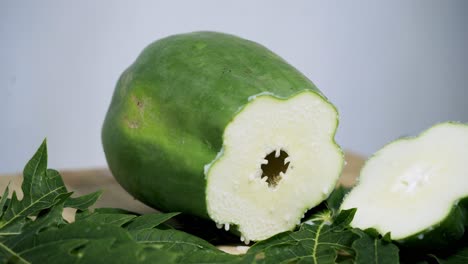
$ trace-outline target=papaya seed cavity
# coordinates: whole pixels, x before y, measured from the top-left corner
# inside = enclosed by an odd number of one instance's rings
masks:
[[[262,171],[262,180],[265,176],[269,188],[275,188],[282,178],[282,175],[284,175],[288,169],[290,163],[288,159],[289,155],[285,151],[281,150],[277,150],[268,154],[264,159],[264,163],[261,167]]]

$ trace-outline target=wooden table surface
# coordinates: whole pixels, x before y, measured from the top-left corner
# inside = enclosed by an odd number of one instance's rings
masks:
[[[103,194],[94,207],[109,207],[120,208],[139,213],[155,212],[155,210],[136,200],[123,189],[115,180],[107,169],[88,169],[84,170],[66,170],[60,172],[69,191],[73,191],[77,195],[83,195],[98,190],[102,190]],[[345,154],[346,163],[340,180],[340,184],[350,187],[354,185],[355,181],[360,169],[364,163],[363,157],[349,152]],[[9,182],[11,189],[17,191],[20,197],[22,197],[20,186],[22,181],[22,174],[0,175],[0,190],[2,193]],[[221,249],[230,253],[245,253],[246,247],[241,246],[217,246]],[[64,217],[69,220],[74,220],[74,211],[68,210],[64,212]]]

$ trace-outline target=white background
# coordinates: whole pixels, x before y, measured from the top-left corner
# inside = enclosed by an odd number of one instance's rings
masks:
[[[369,155],[391,140],[404,135],[413,135],[435,123],[447,120],[468,121],[468,1],[295,1],[90,1],[32,1],[9,0],[0,2],[0,174],[20,171],[44,138],[48,138],[50,168],[82,168],[106,165],[100,141],[100,130],[116,81],[121,73],[150,42],[168,35],[200,30],[216,30],[234,34],[262,43],[283,57],[310,78],[340,110],[341,120],[337,140],[346,149]]]

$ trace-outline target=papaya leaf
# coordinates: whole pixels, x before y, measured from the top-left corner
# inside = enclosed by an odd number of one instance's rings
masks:
[[[97,192],[79,197],[70,198],[72,193],[68,192],[59,173],[55,170],[47,169],[47,148],[45,140],[24,169],[24,179],[21,187],[23,192],[23,199],[19,200],[17,194],[13,193],[11,199],[7,199],[9,192],[8,186],[4,191],[0,203],[0,263],[161,263],[233,263],[240,260],[240,257],[230,255],[219,250],[211,244],[204,240],[184,232],[165,228],[165,222],[179,213],[157,213],[141,215],[119,209],[105,208],[90,212],[88,208],[95,203],[101,193]],[[69,223],[64,220],[62,215],[64,206],[78,209],[74,223]]]
[[[7,261],[21,259],[28,263],[62,263],[66,262],[77,263],[233,263],[240,261],[240,257],[227,254],[221,251],[206,241],[181,231],[173,230],[161,230],[153,228],[128,230],[121,226],[98,223],[83,220],[45,231],[38,234],[27,247],[20,247],[7,256]]]
[[[36,217],[38,213],[44,210],[49,209],[60,203],[64,202],[65,207],[72,207],[83,211],[93,204],[100,197],[100,192],[93,193],[79,197],[74,198],[70,198],[71,192],[68,192],[58,171],[51,169],[47,169],[47,148],[45,139],[39,148],[25,167],[23,173],[23,182],[21,186],[23,197],[20,201],[15,191],[10,199],[6,199],[9,193],[8,185],[0,201],[0,236],[5,236],[19,234],[24,225],[28,222],[29,217]]]
[[[179,254],[162,250],[152,245],[142,245],[132,241],[117,243],[111,238],[103,238],[99,239],[70,239],[58,241],[52,241],[27,250],[21,253],[21,256],[32,263],[75,263],[80,264],[135,263],[177,263],[176,260]]]
[[[328,198],[327,198],[325,202],[326,206],[332,213],[334,215],[338,213],[340,207],[343,200],[346,195],[351,189],[352,188],[348,188],[341,186],[337,186],[339,187],[335,188]]]
[[[102,191],[98,191],[89,194],[78,197],[72,197],[66,200],[64,206],[65,207],[70,207],[83,211],[90,207],[91,206],[98,200],[102,193]]]
[[[114,210],[107,208],[104,210],[97,209],[93,212],[85,211],[77,213],[75,220],[77,222],[82,221],[86,221],[96,223],[113,225],[117,226],[121,226],[129,230],[148,229],[161,226],[165,222],[180,213],[154,213],[139,215],[131,213],[127,213],[126,211]]]
[[[170,219],[179,214],[180,213],[174,212],[176,213],[154,213],[142,215],[132,220],[132,222],[125,227],[129,230],[136,230],[147,229],[156,227]]]
[[[179,230],[171,229],[166,230],[154,229],[134,229],[130,231],[130,233],[135,241],[142,244],[158,245],[158,247],[167,251],[182,252],[184,253],[177,260],[178,263],[232,263],[241,261],[241,257],[224,253],[208,242],[202,239]]]
[[[0,220],[3,215],[5,209],[6,209],[5,205],[7,204],[7,200],[9,204],[8,194],[9,196],[9,184],[8,184],[5,189],[3,194],[0,200]]]
[[[334,217],[333,221],[333,225],[336,230],[340,231],[348,227],[349,225],[352,221],[354,217],[356,210],[354,207],[353,209],[345,210],[344,210]]]
[[[13,263],[24,264],[31,263],[24,259],[17,253],[2,242],[0,242],[0,263]]]
[[[140,243],[146,243],[161,244],[162,247],[174,247],[178,250],[184,251],[189,250],[199,250],[204,249],[213,250],[217,250],[217,248],[208,242],[202,239],[179,230],[171,229],[168,230],[150,229],[131,230],[130,233],[134,240]]]
[[[28,251],[24,252],[24,257],[34,263],[65,263],[90,264],[127,263],[180,263],[176,261],[179,254],[172,252],[161,250],[154,246],[150,245],[143,245],[133,242],[115,243],[112,238],[106,238],[104,239],[87,240],[85,239],[72,239],[64,241],[55,241],[39,246]]]
[[[354,253],[351,247],[352,243],[358,236],[350,230],[347,227],[355,213],[355,209],[342,211],[338,217],[336,222],[332,219],[330,210],[317,214],[302,224],[298,231],[290,231],[278,234],[269,239],[256,243],[250,248],[245,256],[244,261],[248,263],[254,261],[258,263],[318,263],[323,264],[341,262],[345,262],[354,257]]]
[[[99,224],[86,221],[82,221],[65,225],[60,228],[42,232],[37,235],[30,246],[17,251],[16,255],[25,260],[32,263],[65,263],[69,262],[74,263],[174,263],[179,253],[163,251],[156,246],[139,244],[131,238],[130,234],[125,229],[115,225]]]
[[[96,208],[92,211],[87,209],[88,210],[78,210],[75,215],[75,221],[80,221],[85,219],[91,216],[96,217],[95,215],[99,214],[108,215],[126,215],[136,217],[140,215],[140,214],[123,209],[117,208]],[[126,223],[125,221],[122,225]]]
[[[99,239],[88,241],[84,244],[74,248],[71,252],[67,250],[60,250],[56,256],[57,262],[47,260],[53,256],[43,254],[38,256],[30,257],[32,259],[37,260],[38,263],[66,263],[62,258],[69,258],[73,263],[82,264],[91,264],[126,263],[169,263],[180,263],[176,261],[180,253],[165,251],[151,245],[143,245],[133,242],[120,243],[116,244],[112,244],[112,239]],[[56,242],[53,242],[53,244],[49,246],[49,251],[54,249]],[[45,248],[39,249],[35,252],[43,251]]]
[[[357,229],[351,230],[360,237],[352,243],[352,247],[355,251],[356,255],[355,263],[360,264],[369,264],[373,263],[378,264],[396,264],[400,263],[399,258],[399,250],[397,246],[389,241],[389,237],[383,238],[373,237],[361,230]]]
[[[233,255],[219,251],[213,251],[200,250],[196,251],[193,251],[189,254],[185,254],[181,256],[177,259],[177,263],[190,264],[200,263],[209,264],[224,263],[228,264],[232,264],[245,263],[242,258],[242,256],[237,255]]]
[[[111,208],[105,207],[103,208],[96,208],[94,209],[94,213],[105,213],[122,214],[127,214],[136,215],[140,215],[140,214],[123,209],[119,208]]]
[[[47,213],[41,215],[34,221],[30,222],[24,226],[22,232],[21,230],[21,235],[11,236],[6,237],[4,241],[5,245],[13,250],[17,251],[22,250],[28,248],[32,246],[36,235],[43,231],[47,230],[51,228],[57,228],[62,225],[66,224],[62,216],[63,208],[63,204],[59,204],[50,209]]]
[[[24,176],[22,185],[23,197],[22,201],[18,199],[16,193],[14,193],[6,206],[0,219],[0,235],[9,235],[18,234],[23,226],[26,222],[26,217],[33,216],[43,209],[49,208],[66,199],[69,195],[67,191],[60,175],[56,170],[47,170],[47,151],[46,142],[45,140],[25,167],[23,174]],[[2,199],[9,192],[6,190]]]
[[[79,263],[175,263],[180,254],[174,251],[161,250],[159,246],[140,244],[132,238],[127,230],[117,225],[84,221],[67,224],[61,217],[62,208],[58,205],[44,215],[32,222],[30,226],[25,225],[21,235],[9,237],[0,246],[0,263],[9,263],[13,261],[20,263],[62,263],[66,262]],[[54,228],[39,232],[43,228],[49,226],[55,221]]]
[[[134,215],[128,214],[108,213],[90,213],[92,214],[75,219],[75,222],[87,222],[99,224],[106,225],[118,226],[119,227],[130,222],[130,221],[138,216]]]
[[[32,247],[34,241],[38,233],[49,228],[57,228],[61,225],[67,224],[62,217],[63,207],[63,202],[49,209],[46,209],[40,212],[35,220],[27,222],[21,230],[21,234],[3,237],[0,247],[0,263],[30,263],[23,258],[16,252]]]
[[[116,242],[124,242],[133,241],[129,233],[125,229],[118,227],[120,226],[109,225],[105,223],[97,223],[85,221],[81,221],[65,225],[61,228],[42,232],[36,237],[35,242],[37,244],[42,244],[55,241],[71,239],[86,239],[88,240],[93,239],[112,238]]]

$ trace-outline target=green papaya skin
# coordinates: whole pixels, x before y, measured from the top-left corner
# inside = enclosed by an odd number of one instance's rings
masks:
[[[205,166],[215,159],[223,146],[223,133],[226,127],[253,97],[264,94],[280,99],[286,99],[305,91],[326,100],[313,83],[297,70],[275,54],[257,43],[231,35],[213,32],[196,32],[170,36],[155,42],[146,47],[131,66],[125,70],[118,81],[102,130],[102,140],[105,154],[110,170],[120,184],[137,199],[153,207],[163,211],[178,211],[205,218],[209,218],[206,201],[206,190]]]
[[[428,249],[448,248],[453,242],[462,239],[468,224],[467,218],[468,198],[463,198],[456,204],[452,208],[446,217],[440,222],[431,227],[405,239],[395,241],[402,246],[411,248]]]

